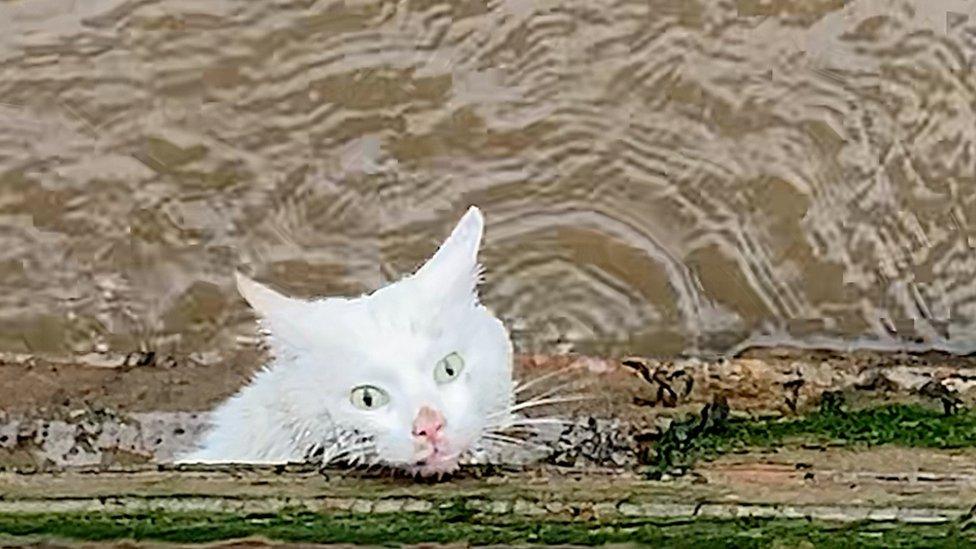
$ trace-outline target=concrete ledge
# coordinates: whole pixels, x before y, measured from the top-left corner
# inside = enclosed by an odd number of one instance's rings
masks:
[[[865,452],[796,450],[777,455],[753,454],[727,457],[700,466],[689,476],[670,481],[648,481],[632,470],[541,468],[495,472],[484,469],[466,469],[457,477],[441,483],[418,483],[412,479],[343,471],[318,472],[308,467],[130,468],[107,470],[70,470],[54,473],[0,473],[0,514],[31,513],[90,513],[131,514],[165,512],[187,512],[256,514],[298,509],[318,513],[422,513],[459,505],[472,512],[533,517],[614,520],[627,517],[652,518],[725,518],[750,517],[855,521],[896,521],[926,523],[962,520],[976,503],[976,472],[973,452],[939,452],[890,448]]]
[[[537,435],[545,451],[503,457],[495,467],[468,468],[442,483],[425,483],[380,472],[320,470],[306,464],[281,467],[173,467],[157,464],[198,436],[209,405],[240,384],[239,372],[222,379],[220,393],[179,392],[211,385],[198,383],[218,366],[203,364],[160,367],[140,363],[120,368],[80,364],[54,365],[36,361],[0,363],[0,385],[20,400],[0,412],[0,545],[62,539],[106,540],[127,539],[198,543],[247,538],[336,543],[535,543],[586,544],[636,541],[659,546],[720,546],[736,536],[750,547],[757,538],[792,547],[808,539],[830,539],[828,546],[921,546],[976,546],[976,447],[972,407],[976,398],[976,359],[935,356],[830,353],[773,350],[717,361],[602,360],[584,357],[521,357],[520,378],[561,371],[595,399],[547,411],[576,421],[572,428]],[[704,408],[725,402],[724,429],[705,432]],[[31,387],[69,387],[63,392],[29,394],[25,379],[49,379]],[[842,415],[826,404],[845,402]],[[648,460],[655,455],[672,455],[675,460]]]
[[[859,452],[807,450],[728,456],[700,466],[677,480],[652,482],[630,469],[536,468],[500,471],[466,468],[455,478],[436,484],[385,475],[338,471],[318,472],[308,467],[136,468],[27,473],[0,472],[0,545],[32,545],[71,540],[179,543],[222,543],[232,546],[262,547],[275,542],[379,544],[441,543],[504,546],[539,544],[578,546],[618,543],[676,547],[778,546],[949,547],[976,546],[976,523],[972,522],[976,495],[972,453],[892,449]]]

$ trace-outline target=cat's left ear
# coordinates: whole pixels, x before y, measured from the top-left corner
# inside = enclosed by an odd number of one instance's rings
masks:
[[[429,295],[442,296],[449,301],[466,300],[465,298],[477,299],[476,289],[480,276],[480,267],[478,263],[477,256],[483,234],[484,220],[480,210],[476,206],[471,206],[432,258],[415,273],[415,278]]]
[[[300,320],[307,314],[307,302],[302,300],[286,296],[238,272],[236,274],[237,289],[241,295],[257,314],[261,322],[271,333],[273,337],[296,348],[309,345],[309,339]]]
[[[266,318],[291,313],[298,307],[299,301],[285,296],[270,288],[238,272],[235,275],[238,291],[248,304],[261,316]]]

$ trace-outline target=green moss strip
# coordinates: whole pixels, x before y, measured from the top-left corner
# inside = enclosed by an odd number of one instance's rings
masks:
[[[651,465],[651,476],[687,468],[700,458],[708,459],[725,453],[754,449],[777,448],[790,445],[819,444],[858,446],[892,445],[939,449],[976,447],[976,410],[962,410],[951,415],[914,404],[897,404],[851,411],[844,410],[838,401],[826,400],[820,410],[805,417],[787,419],[751,420],[728,419],[727,412],[720,403],[707,406],[700,417],[675,422],[657,443]]]
[[[803,418],[786,421],[728,422],[725,428],[706,438],[705,448],[713,452],[720,452],[729,448],[768,447],[789,442],[813,442],[875,445],[892,444],[901,446],[944,449],[976,446],[976,413],[969,411],[948,415],[917,405],[890,405],[883,407],[846,412],[830,409],[822,410]]]
[[[475,544],[566,544],[595,545],[626,542],[671,547],[803,547],[811,543],[817,547],[959,547],[976,545],[976,532],[956,524],[934,525],[913,525],[880,523],[844,524],[777,519],[656,521],[646,520],[626,520],[611,522],[591,520],[532,520],[516,517],[477,515],[460,505],[432,513],[351,514],[329,515],[306,512],[286,512],[274,515],[240,516],[229,514],[174,513],[145,515],[70,514],[0,515],[0,533],[22,539],[31,538],[101,541],[126,539],[189,543],[200,543],[254,536],[290,542],[384,544],[389,543],[464,542]]]

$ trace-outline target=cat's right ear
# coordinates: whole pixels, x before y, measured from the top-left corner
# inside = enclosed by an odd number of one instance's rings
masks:
[[[289,314],[301,303],[297,300],[283,295],[265,286],[242,274],[237,271],[236,276],[237,288],[240,294],[261,317],[268,318]]]

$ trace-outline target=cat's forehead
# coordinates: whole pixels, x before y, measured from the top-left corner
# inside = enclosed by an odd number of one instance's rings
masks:
[[[353,349],[358,353],[382,363],[401,361],[411,361],[422,358],[443,340],[448,338],[451,324],[457,324],[452,313],[415,305],[408,300],[397,300],[401,297],[388,293],[349,300],[324,300],[318,303],[318,309],[311,319],[311,325],[316,334],[311,338],[323,347]]]
[[[380,368],[392,367],[401,370],[406,368],[423,367],[431,360],[432,350],[435,346],[435,342],[429,339],[420,338],[409,334],[390,334],[388,337],[376,340],[374,345],[361,348],[358,353],[365,359],[367,364]]]

